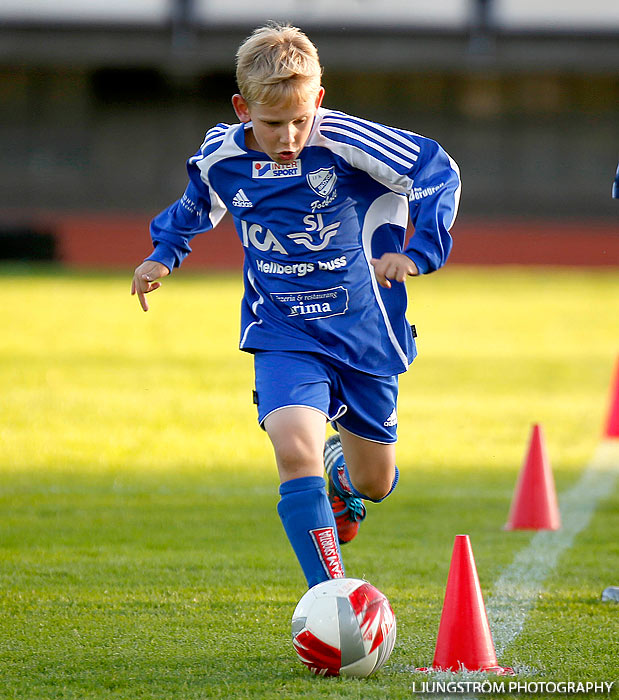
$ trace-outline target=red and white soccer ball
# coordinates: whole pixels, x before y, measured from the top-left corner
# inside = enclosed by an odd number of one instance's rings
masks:
[[[396,619],[389,602],[385,595],[366,581],[349,578],[340,578],[322,582],[307,591],[297,605],[292,618],[292,639],[295,650],[303,663],[315,674],[326,676],[344,676],[366,677],[382,666],[388,659],[393,649],[396,636]]]

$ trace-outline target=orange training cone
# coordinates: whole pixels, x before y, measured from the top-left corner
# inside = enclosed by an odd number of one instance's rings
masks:
[[[498,666],[494,647],[470,542],[468,535],[456,535],[435,651],[432,670],[444,670],[459,671],[465,669],[471,671],[478,670],[506,674],[513,671]]]
[[[605,437],[610,438],[619,438],[619,358],[616,367],[614,382],[611,391],[609,411],[606,424],[605,433]]]
[[[533,427],[527,456],[519,475],[515,490],[507,523],[503,529],[508,530],[527,529],[536,530],[556,530],[560,528],[561,523],[553,476],[549,461],[546,452],[541,426],[536,423]]]

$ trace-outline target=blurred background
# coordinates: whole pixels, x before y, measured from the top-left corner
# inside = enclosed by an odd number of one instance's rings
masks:
[[[198,149],[205,131],[217,122],[233,122],[234,58],[238,45],[255,27],[271,18],[300,25],[317,45],[324,67],[325,105],[421,133],[439,141],[461,166],[464,188],[452,260],[467,263],[496,262],[619,265],[618,201],[609,196],[619,156],[619,6],[616,0],[389,0],[312,0],[269,0],[269,8],[250,0],[2,0],[0,14],[0,257],[54,259],[73,265],[134,266],[149,252],[148,219],[182,194],[186,182],[185,159]],[[241,256],[226,219],[207,247],[201,241],[187,264],[219,268],[236,265]]]

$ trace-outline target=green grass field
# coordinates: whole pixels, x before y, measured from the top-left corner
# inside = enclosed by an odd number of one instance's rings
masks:
[[[367,680],[313,678],[294,656],[288,622],[305,583],[276,516],[277,482],[270,444],[254,419],[251,357],[237,350],[240,276],[176,274],[149,298],[152,310],[145,315],[129,292],[131,270],[125,274],[71,273],[54,268],[3,267],[0,278],[0,698],[39,699],[353,698],[358,700],[424,697],[412,690],[429,679],[413,669],[431,664],[455,534],[469,533],[485,599],[492,597],[494,583],[533,533],[502,531],[533,422],[542,423],[559,494],[574,485],[600,442],[619,345],[619,276],[616,270],[484,268],[451,268],[409,282],[409,319],[417,325],[419,357],[401,383],[399,465],[403,476],[397,492],[381,506],[371,506],[360,536],[343,550],[349,576],[366,578],[388,595],[398,618],[398,642],[389,663]],[[559,559],[517,639],[504,650],[499,662],[519,669],[519,679],[617,681],[617,604],[600,602],[602,588],[619,584],[619,501],[616,488],[599,503],[591,521]]]

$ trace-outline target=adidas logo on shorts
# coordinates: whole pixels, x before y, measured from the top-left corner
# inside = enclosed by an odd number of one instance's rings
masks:
[[[397,425],[397,413],[395,407],[392,412],[383,424],[386,427],[392,427]]]
[[[239,189],[233,198],[232,203],[234,206],[247,208],[253,206],[253,204],[249,198],[246,195],[243,190],[244,189]]]

